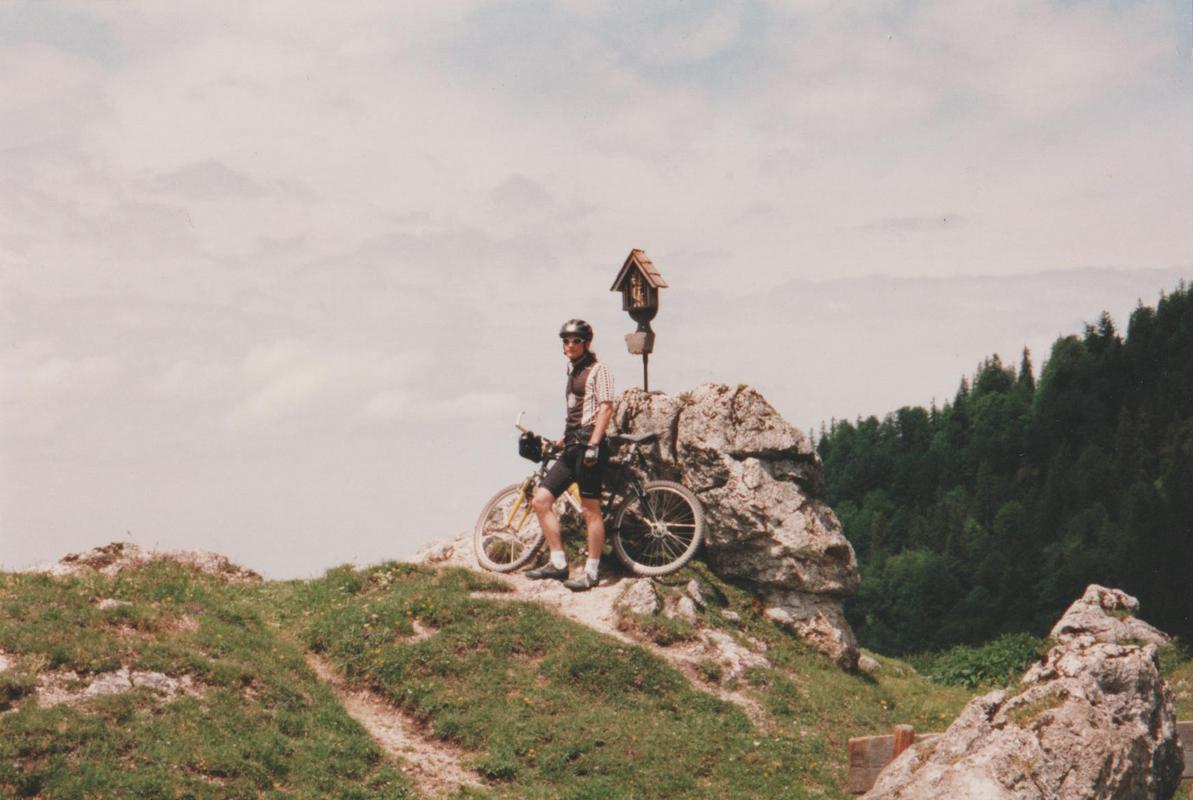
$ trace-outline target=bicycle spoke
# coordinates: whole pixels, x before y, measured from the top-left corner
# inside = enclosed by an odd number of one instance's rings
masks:
[[[701,523],[697,508],[685,493],[666,485],[653,485],[624,504],[618,514],[615,539],[619,554],[631,564],[663,574],[678,567],[688,559],[699,542]]]

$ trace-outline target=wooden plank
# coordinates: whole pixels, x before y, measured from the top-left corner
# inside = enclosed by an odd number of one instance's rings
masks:
[[[1182,776],[1182,780],[1193,780],[1193,721],[1182,722],[1178,721],[1176,724],[1177,735],[1182,745],[1184,753],[1184,770]]]
[[[894,734],[893,757],[896,758],[915,742],[915,732],[913,726],[904,724],[894,726]]]
[[[873,786],[879,774],[895,758],[895,749],[896,737],[892,735],[851,738],[848,742],[849,765],[848,782],[848,790],[854,794],[863,794]],[[917,734],[912,730],[911,744],[929,740],[938,737],[939,733]],[[910,726],[896,726],[896,730],[903,727],[910,729]]]
[[[848,743],[849,763],[849,791],[854,794],[863,794],[872,787],[882,769],[893,759],[894,736],[874,736],[849,739]]]

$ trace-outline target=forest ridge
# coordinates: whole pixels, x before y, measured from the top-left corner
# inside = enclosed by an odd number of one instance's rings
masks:
[[[834,423],[818,437],[830,501],[858,555],[863,581],[845,609],[864,646],[890,654],[939,649],[1021,631],[1041,635],[1089,582],[1118,587],[1140,598],[1144,616],[1163,630],[1193,640],[1193,477],[1193,295],[1183,281],[1153,307],[1140,304],[1130,316],[1125,338],[1106,312],[1080,335],[1059,337],[1037,379],[1027,350],[1017,368],[991,355],[942,408],[905,407],[884,417]]]

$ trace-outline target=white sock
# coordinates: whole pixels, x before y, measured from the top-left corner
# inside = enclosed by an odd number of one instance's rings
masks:
[[[590,558],[586,560],[585,571],[591,578],[596,579],[599,577],[599,558],[594,559]]]
[[[567,562],[565,552],[562,550],[550,550],[550,562],[553,567],[557,569],[562,569],[567,567]]]

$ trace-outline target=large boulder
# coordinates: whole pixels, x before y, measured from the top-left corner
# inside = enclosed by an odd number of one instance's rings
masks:
[[[856,590],[859,580],[855,554],[825,496],[821,464],[807,436],[784,420],[759,392],[750,387],[706,384],[680,396],[630,389],[623,394],[613,416],[615,433],[660,432],[659,443],[647,454],[655,473],[685,482],[703,501],[706,518],[705,558],[715,573],[726,579],[747,582],[755,588],[769,617],[786,626],[848,669],[855,669],[858,655],[856,640],[842,612],[841,601]]]
[[[1135,598],[1120,590],[1107,588],[1097,585],[1090,585],[1081,598],[1071,605],[1052,629],[1050,636],[1057,641],[1067,641],[1080,636],[1092,636],[1098,641],[1129,644],[1136,643],[1166,644],[1170,639],[1166,634],[1134,616],[1140,605]]]
[[[938,798],[1008,800],[1159,800],[1170,798],[1178,787],[1184,759],[1176,732],[1172,693],[1159,677],[1156,644],[1127,644],[1118,639],[1113,622],[1123,622],[1139,603],[1121,592],[1091,586],[1079,603],[1085,620],[1082,632],[1071,631],[1024,675],[1016,692],[996,691],[971,701],[943,735],[915,744],[884,770],[864,800],[934,800]]]

